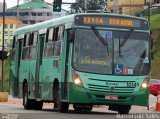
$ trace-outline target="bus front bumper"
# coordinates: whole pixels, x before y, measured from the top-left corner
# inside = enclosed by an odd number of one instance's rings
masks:
[[[135,105],[144,106],[148,106],[149,90],[149,88],[145,90],[142,90],[131,93],[125,93],[109,92],[92,91],[91,90],[83,88],[83,87],[76,86],[75,84],[71,83],[70,82],[69,87],[68,102],[71,103],[85,104],[102,105],[120,104],[121,105]],[[114,100],[109,100],[105,99],[106,94],[107,95],[114,95],[118,97],[118,99]]]

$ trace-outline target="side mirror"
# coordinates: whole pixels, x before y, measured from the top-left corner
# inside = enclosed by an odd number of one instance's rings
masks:
[[[69,29],[67,34],[68,36],[68,40],[69,42],[73,42],[74,40],[75,31],[74,28],[70,28],[72,29]]]

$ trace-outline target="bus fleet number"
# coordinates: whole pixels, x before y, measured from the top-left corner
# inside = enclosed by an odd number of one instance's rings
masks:
[[[135,88],[136,86],[136,82],[127,82],[127,87],[131,88]]]

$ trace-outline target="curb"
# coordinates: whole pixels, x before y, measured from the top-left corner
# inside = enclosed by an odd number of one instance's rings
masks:
[[[153,106],[148,109],[151,111],[155,111],[155,106]]]
[[[0,92],[0,102],[7,102],[8,100],[8,92]]]

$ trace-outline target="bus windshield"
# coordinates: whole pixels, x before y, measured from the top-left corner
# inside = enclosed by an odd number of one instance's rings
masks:
[[[75,70],[92,73],[104,74],[125,75],[144,75],[148,74],[150,70],[149,51],[149,34],[147,33],[141,32],[141,33],[133,31],[129,36],[130,37],[126,38],[127,37],[130,31],[126,32],[126,31],[118,31],[101,30],[97,30],[103,39],[107,41],[107,46],[103,44],[95,33],[92,29],[76,29],[75,32],[74,48],[73,57],[73,67]],[[121,45],[124,41],[125,38],[125,44]]]

